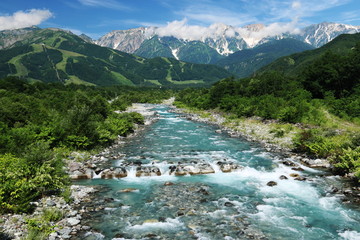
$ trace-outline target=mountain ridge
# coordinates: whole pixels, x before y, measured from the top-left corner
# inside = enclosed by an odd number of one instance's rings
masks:
[[[162,57],[147,59],[116,50],[89,43],[80,37],[66,30],[50,28],[52,29],[36,29],[21,40],[13,44],[11,48],[4,49],[0,51],[0,77],[15,76],[28,79],[34,81],[76,83],[81,84],[106,86],[111,85],[164,86],[209,85],[223,78],[232,75],[222,68],[216,66],[195,64]]]
[[[203,43],[216,50],[221,55],[228,55],[240,50],[252,48],[258,45],[274,39],[293,38],[312,45],[317,48],[325,44],[333,39],[337,36],[344,33],[353,33],[360,32],[360,26],[355,26],[337,23],[322,22],[322,23],[310,25],[302,29],[297,33],[292,33],[288,31],[280,34],[271,34],[264,35],[264,33],[266,26],[259,24],[253,24],[240,28],[236,28],[232,26],[223,24],[216,24],[212,25],[208,28],[211,32],[210,36],[206,34],[198,39],[186,38],[177,37],[175,33],[167,34],[162,32],[161,28],[151,27],[144,27],[125,30],[115,30],[103,36],[96,41],[97,44],[101,46],[106,46],[130,53],[134,53],[144,42],[156,36],[161,39],[163,37],[173,37],[185,42],[198,41]],[[138,41],[136,44],[132,44],[133,48],[129,49],[125,49],[122,44],[126,45],[132,42],[120,41],[131,36],[136,37]]]

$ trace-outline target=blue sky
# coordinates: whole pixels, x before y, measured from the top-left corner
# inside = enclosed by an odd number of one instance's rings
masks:
[[[292,25],[300,28],[307,25],[325,21],[342,23],[354,25],[360,25],[360,0],[355,0],[1,0],[0,7],[0,30],[36,25],[43,28],[54,27],[68,29],[77,34],[84,33],[95,39],[110,31],[134,28],[142,26],[165,26],[170,23],[177,21],[187,26],[195,25],[205,27],[215,23],[222,23],[238,27],[250,24],[259,23],[267,25],[277,23],[281,24],[292,23]]]

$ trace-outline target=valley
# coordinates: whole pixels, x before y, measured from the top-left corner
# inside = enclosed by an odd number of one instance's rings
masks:
[[[145,27],[112,31],[95,40],[85,35],[58,28],[27,27],[0,31],[0,239],[55,240],[149,239],[359,239],[360,149],[360,28],[352,25],[325,22],[287,31],[271,32],[277,26],[254,24],[237,27],[220,23],[207,26],[185,26],[185,20],[158,27]]]

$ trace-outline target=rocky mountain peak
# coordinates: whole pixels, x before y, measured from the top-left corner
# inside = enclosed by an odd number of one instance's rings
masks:
[[[115,30],[105,35],[98,40],[96,42],[97,45],[108,47],[129,53],[134,53],[141,45],[144,41],[144,40],[148,38],[146,33],[148,29],[148,28],[143,27],[139,27],[139,28],[130,29],[126,30]]]
[[[249,31],[256,32],[257,32],[261,31],[264,27],[265,29],[265,25],[261,24],[249,24],[251,25],[247,25],[243,27]]]

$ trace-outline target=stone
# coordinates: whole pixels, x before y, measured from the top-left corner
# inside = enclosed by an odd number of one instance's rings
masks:
[[[295,178],[301,176],[299,174],[295,173],[291,173],[290,176],[291,177]]]
[[[156,219],[148,219],[143,222],[144,224],[147,223],[156,223],[160,222]]]
[[[81,164],[78,162],[70,162],[68,165],[69,171],[72,172],[79,170],[81,168]]]
[[[294,167],[290,169],[293,169],[291,170],[298,171],[304,171],[304,169],[300,167]]]
[[[72,229],[68,227],[65,227],[63,228],[58,231],[59,235],[61,235],[61,238],[68,239],[71,237],[70,234],[72,231]]]
[[[49,199],[46,200],[46,205],[50,207],[57,205],[56,204],[53,200]]]
[[[165,181],[164,186],[170,186],[175,184],[171,182],[170,182],[166,182]]]
[[[55,232],[51,233],[48,237],[48,240],[56,240],[58,236],[59,235]]]
[[[79,224],[80,222],[80,220],[76,218],[68,218],[67,221],[68,226],[74,226]]]
[[[287,166],[291,166],[295,167],[296,165],[296,164],[290,161],[286,160],[287,161],[283,161],[282,163]]]
[[[216,163],[220,168],[221,171],[227,173],[225,172],[230,172],[238,170],[241,170],[243,167],[236,163],[227,161],[226,160],[224,161],[219,161]]]
[[[140,191],[138,189],[134,188],[128,188],[120,190],[117,192],[124,193],[135,192]]]
[[[272,187],[277,185],[278,184],[274,181],[270,181],[267,183],[267,187],[268,186]]]
[[[155,166],[138,166],[136,169],[136,177],[151,176],[161,176],[161,173],[159,168]]]
[[[224,205],[224,206],[229,207],[234,207],[235,205],[233,203],[229,202],[225,202]]]
[[[281,175],[279,178],[282,180],[287,180],[288,179],[285,175]]]
[[[66,215],[69,217],[75,217],[78,213],[78,211],[74,210],[75,211],[71,211]]]
[[[92,177],[92,171],[90,168],[90,171],[86,171],[84,172],[77,170],[71,173],[70,174],[70,178],[73,180],[87,179],[91,179]]]
[[[294,180],[300,181],[304,181],[307,179],[304,177],[298,176],[300,177],[296,177]]]
[[[91,227],[89,226],[82,226],[81,229],[85,231],[87,231],[91,229]]]

